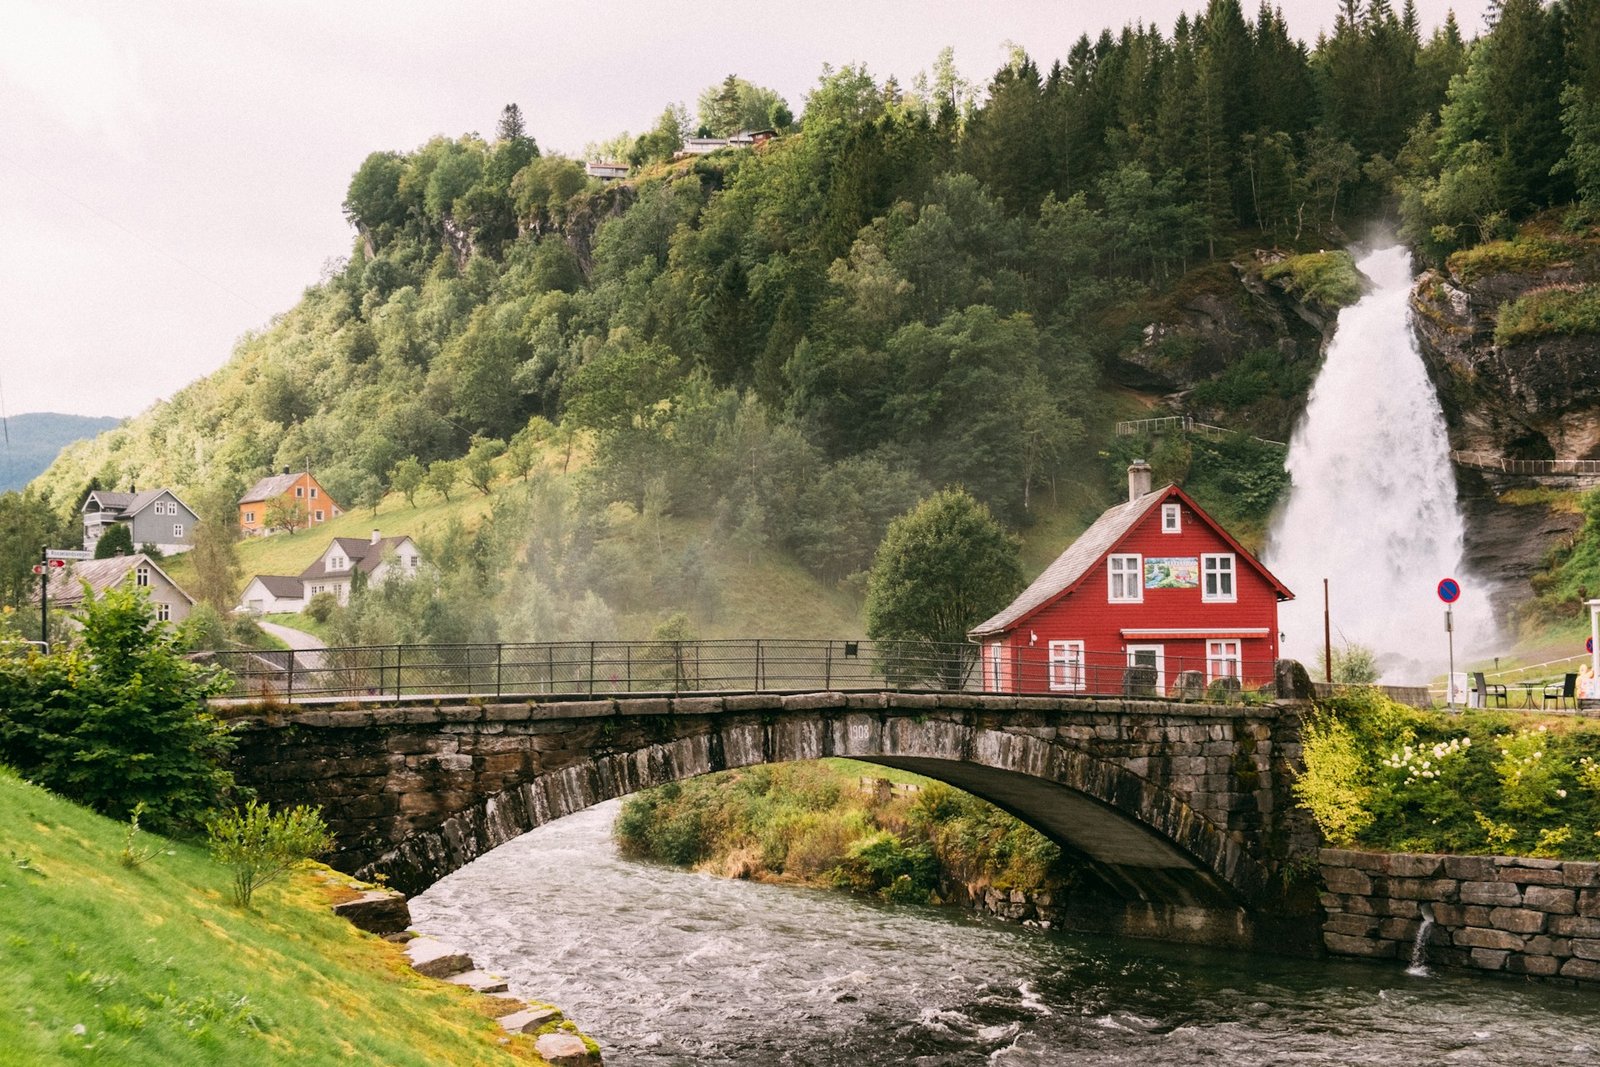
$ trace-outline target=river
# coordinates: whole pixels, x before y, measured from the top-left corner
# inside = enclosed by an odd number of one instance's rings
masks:
[[[1600,996],[1593,991],[1466,976],[1410,976],[1402,965],[1279,959],[1025,929],[945,909],[884,905],[840,893],[734,881],[621,859],[609,837],[619,801],[538,828],[450,876],[411,903],[416,925],[469,951],[481,967],[507,976],[514,991],[558,1004],[602,1045],[610,1067],[685,1065],[999,1065],[1269,1065],[1591,1065],[1600,1051]]]

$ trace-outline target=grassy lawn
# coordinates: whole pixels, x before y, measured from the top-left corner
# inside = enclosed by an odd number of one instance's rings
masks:
[[[537,1062],[528,1037],[505,1043],[484,999],[405,968],[399,947],[359,931],[327,910],[335,891],[308,869],[259,891],[253,911],[240,911],[227,897],[228,874],[195,845],[178,844],[133,870],[119,864],[126,829],[19,780],[0,768],[0,1001],[0,1064],[100,1063],[121,1065],[432,1064],[503,1064]]]

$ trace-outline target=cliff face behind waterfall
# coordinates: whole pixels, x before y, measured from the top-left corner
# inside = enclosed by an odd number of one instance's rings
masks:
[[[1493,241],[1460,251],[1419,277],[1411,295],[1414,329],[1446,416],[1451,446],[1467,462],[1456,467],[1467,524],[1467,553],[1475,568],[1502,588],[1501,614],[1537,595],[1545,612],[1558,617],[1575,613],[1582,593],[1600,593],[1600,588],[1576,575],[1562,581],[1563,560],[1585,539],[1578,494],[1600,485],[1600,462],[1600,441],[1600,227],[1576,226],[1554,214],[1533,219],[1511,239]]]

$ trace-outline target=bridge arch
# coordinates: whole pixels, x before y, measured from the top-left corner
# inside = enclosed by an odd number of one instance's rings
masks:
[[[1274,831],[1244,809],[1277,808],[1279,708],[1250,717],[1240,710],[1165,703],[890,693],[820,694],[625,699],[467,708],[389,707],[302,712],[294,717],[250,719],[241,729],[240,775],[278,803],[318,801],[340,837],[337,862],[412,893],[530,829],[601,802],[654,786],[737,767],[839,756],[915,771],[981,796],[1035,827],[1081,861],[1086,876],[1068,904],[1077,926],[1128,934],[1241,946],[1287,948],[1299,927],[1284,899],[1274,863],[1248,826]],[[1231,748],[1227,773],[1192,773],[1220,759],[1199,754],[1207,748]],[[1223,778],[1236,781],[1233,793],[1218,788]]]

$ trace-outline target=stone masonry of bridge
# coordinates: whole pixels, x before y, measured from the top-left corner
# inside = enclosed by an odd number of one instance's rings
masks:
[[[1153,701],[895,692],[659,696],[506,702],[420,700],[230,708],[238,740],[233,770],[272,805],[319,804],[338,840],[331,863],[412,893],[535,826],[615,797],[700,774],[755,764],[844,756],[916,771],[987,799],[1043,832],[1082,864],[1064,911],[1080,929],[1285,952],[1315,952],[1320,938],[1316,885],[1292,875],[1313,868],[1317,835],[1291,801],[1288,786],[1300,758],[1300,704],[1230,706]]]

